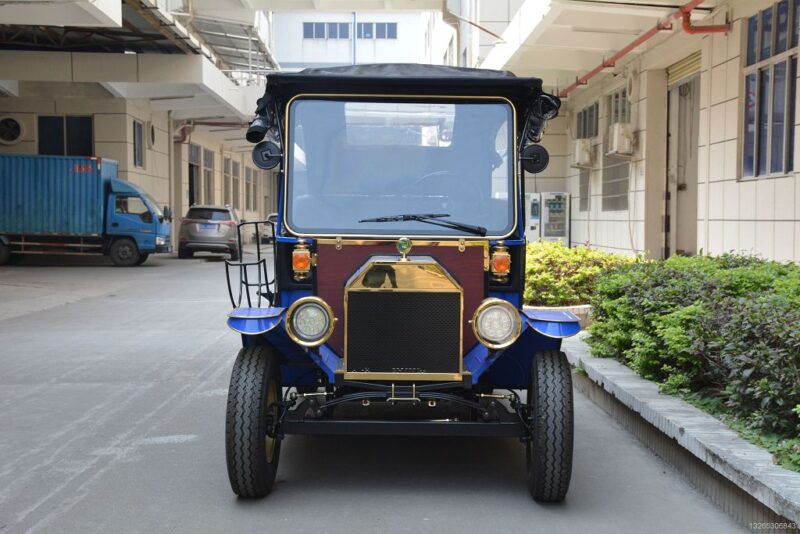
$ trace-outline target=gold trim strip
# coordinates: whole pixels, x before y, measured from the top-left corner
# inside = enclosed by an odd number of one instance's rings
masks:
[[[397,243],[397,238],[377,239],[370,240],[368,239],[351,239],[338,237],[334,239],[328,238],[320,238],[315,240],[317,244],[345,246],[365,246],[394,245]],[[488,247],[488,239],[483,241],[467,241],[461,242],[461,238],[453,236],[452,240],[426,240],[414,239],[412,244],[416,247],[425,246],[447,246],[451,247],[462,246],[473,246]]]
[[[388,380],[411,381],[461,381],[464,375],[460,373],[395,373],[363,372],[344,372],[344,380]]]
[[[288,181],[290,173],[288,156],[291,143],[289,127],[289,110],[295,99],[314,98],[343,100],[349,97],[373,99],[381,101],[416,99],[425,100],[480,100],[506,102],[512,111],[512,122],[511,127],[513,140],[512,147],[513,159],[508,163],[511,167],[513,187],[513,217],[510,231],[506,234],[495,236],[485,236],[485,240],[498,240],[507,239],[514,236],[520,221],[518,210],[519,198],[519,184],[521,177],[518,171],[517,111],[512,101],[502,96],[425,95],[392,95],[370,94],[303,93],[294,96],[286,104],[284,110],[283,185],[283,225],[293,236],[311,238],[324,237],[335,238],[341,236],[336,234],[317,234],[299,233],[293,230],[288,223]],[[463,239],[465,236],[454,236],[420,235],[408,234],[404,236],[412,239],[457,240]],[[347,234],[350,238],[385,239],[389,236],[378,234]]]

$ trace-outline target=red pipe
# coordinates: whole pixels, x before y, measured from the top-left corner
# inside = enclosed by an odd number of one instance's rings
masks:
[[[616,62],[647,41],[661,31],[672,29],[672,21],[679,18],[683,19],[682,28],[689,34],[726,32],[730,30],[729,25],[709,26],[691,26],[690,19],[692,10],[702,4],[704,0],[692,0],[674,12],[659,20],[655,26],[644,33],[609,58],[602,61],[599,65],[577,80],[572,84],[560,92],[559,96],[563,98],[567,96],[578,87],[586,84],[606,68],[614,67]]]
[[[688,12],[684,12],[682,16],[682,28],[684,32],[691,35],[713,33],[727,33],[730,29],[730,24],[716,25],[694,26],[691,25],[691,11]]]

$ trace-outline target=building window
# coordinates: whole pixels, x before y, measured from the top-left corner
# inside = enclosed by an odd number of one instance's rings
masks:
[[[143,144],[144,140],[144,126],[142,122],[134,120],[133,123],[133,160],[134,166],[142,168],[144,167],[144,156],[145,152]]]
[[[223,201],[224,205],[229,206],[231,203],[231,158],[225,157],[223,161]]]
[[[580,169],[579,176],[579,212],[585,212],[589,211],[590,205],[590,169]]]
[[[587,139],[597,137],[598,133],[598,123],[599,107],[597,101],[595,103],[579,111],[577,115],[576,130],[576,138],[581,139]]]
[[[628,209],[628,197],[630,166],[629,161],[619,159],[607,156],[608,150],[608,142],[606,138],[603,145],[602,188],[602,201],[601,205],[602,211],[619,211]]]
[[[322,22],[303,22],[303,38],[308,39],[326,39],[326,23]]]
[[[207,149],[203,149],[203,171],[204,193],[204,202],[207,204],[214,204],[214,152]]]
[[[252,169],[249,167],[245,167],[245,210],[250,210],[252,201],[251,194],[250,186],[252,178]]]
[[[397,39],[397,23],[375,23],[375,39]]]
[[[786,173],[793,171],[795,95],[797,69],[798,21],[800,14],[800,0],[783,0],[747,19],[747,31],[746,66],[744,70],[745,96],[743,102],[742,177],[754,177]]]
[[[619,123],[630,123],[630,103],[627,97],[627,89],[623,89],[609,95],[608,94],[609,125]]]
[[[92,116],[71,116],[67,117],[61,116],[38,116],[38,154],[46,155],[93,156],[93,133]]]
[[[237,161],[232,161],[232,173],[233,207],[239,210],[240,206],[240,163]]]
[[[357,23],[357,39],[374,39],[374,23]]]
[[[188,168],[189,174],[188,179],[189,181],[188,186],[189,202],[190,206],[200,202],[200,181],[201,147],[195,144],[189,144],[188,151]]]
[[[349,39],[349,23],[338,23],[335,22],[331,23],[327,23],[327,39]]]

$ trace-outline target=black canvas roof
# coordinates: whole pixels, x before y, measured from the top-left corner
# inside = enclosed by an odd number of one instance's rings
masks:
[[[369,64],[349,66],[308,69],[295,73],[279,72],[267,75],[267,84],[264,101],[275,99],[286,100],[298,94],[309,93],[420,95],[469,96],[501,96],[513,101],[519,112],[523,112],[532,98],[541,93],[541,80],[533,77],[523,78],[506,71],[419,64]]]

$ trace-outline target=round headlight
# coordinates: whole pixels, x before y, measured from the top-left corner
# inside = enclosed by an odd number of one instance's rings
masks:
[[[324,343],[329,338],[333,331],[335,321],[332,310],[328,304],[318,297],[304,297],[296,301],[289,307],[286,317],[287,332],[291,339],[302,346],[315,347]]]
[[[504,300],[495,298],[490,298],[483,301],[476,310],[472,320],[472,327],[478,341],[492,349],[498,349],[506,347],[514,343],[521,333],[521,319],[518,311],[512,304]]]

